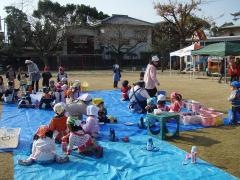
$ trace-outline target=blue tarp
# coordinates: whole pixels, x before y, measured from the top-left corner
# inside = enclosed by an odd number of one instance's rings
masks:
[[[116,90],[112,91],[96,91],[90,93],[95,97],[101,97],[105,100],[105,104],[108,110],[109,114],[116,116],[120,120],[118,124],[101,125],[102,138],[98,141],[104,148],[104,157],[100,159],[96,159],[91,157],[80,156],[76,152],[71,155],[69,163],[61,165],[55,164],[42,166],[37,164],[27,167],[21,166],[16,163],[18,159],[27,158],[30,153],[30,146],[32,141],[32,137],[37,128],[42,124],[48,124],[54,113],[54,112],[35,109],[17,109],[16,105],[4,105],[0,123],[0,127],[7,127],[12,128],[17,127],[21,127],[20,143],[18,148],[14,150],[14,178],[17,179],[66,179],[144,179],[148,178],[153,179],[224,179],[234,179],[234,177],[227,173],[199,159],[196,165],[190,164],[183,166],[182,162],[185,156],[185,152],[167,142],[154,139],[154,144],[161,150],[158,152],[149,152],[142,149],[149,137],[146,130],[141,130],[136,126],[127,126],[122,123],[129,122],[137,123],[139,119],[142,115],[130,113],[127,107],[128,102],[124,102],[120,101],[120,92]],[[118,142],[112,142],[108,140],[108,135],[110,126],[114,128],[116,132],[116,136],[120,138],[126,135],[130,137],[130,143]],[[192,129],[203,128],[200,126],[181,126],[181,131]],[[57,150],[61,155],[61,148],[57,144]]]

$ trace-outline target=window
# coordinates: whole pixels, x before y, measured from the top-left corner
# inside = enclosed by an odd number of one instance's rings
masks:
[[[73,39],[74,43],[87,44],[88,37],[86,36],[75,36]]]

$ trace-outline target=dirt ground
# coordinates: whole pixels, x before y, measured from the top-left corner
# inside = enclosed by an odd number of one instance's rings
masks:
[[[199,157],[230,173],[240,178],[240,127],[222,126],[224,127],[208,128],[194,131],[182,132],[179,139],[170,141],[169,142],[186,151],[190,151],[192,145],[197,145],[199,152]],[[207,107],[211,107],[226,114],[230,106],[227,100],[230,90],[229,85],[223,83],[219,84],[216,78],[211,78],[196,74],[194,78],[190,79],[190,75],[185,75],[174,73],[170,77],[169,72],[158,73],[158,78],[160,82],[158,89],[167,91],[168,96],[173,90],[182,93],[184,99],[193,99],[199,101]],[[78,79],[82,81],[86,81],[90,84],[89,90],[112,89],[112,75],[111,71],[72,71],[68,73],[70,80]],[[13,162],[11,153],[0,153],[0,179],[13,179]],[[131,84],[139,79],[139,72],[123,71],[122,76],[122,80],[128,79]]]

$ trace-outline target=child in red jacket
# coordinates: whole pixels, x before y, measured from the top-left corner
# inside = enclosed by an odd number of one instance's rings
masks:
[[[129,96],[128,95],[129,91],[131,88],[131,86],[127,85],[130,83],[126,80],[125,79],[122,83],[121,92],[122,92],[122,96],[121,100],[125,101],[129,100]]]

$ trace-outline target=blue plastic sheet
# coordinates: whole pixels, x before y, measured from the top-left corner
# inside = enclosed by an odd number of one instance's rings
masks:
[[[70,157],[70,162],[62,165],[56,164],[44,165],[35,164],[29,167],[21,166],[17,164],[17,160],[27,158],[31,152],[30,148],[32,141],[32,137],[37,128],[42,124],[48,124],[54,113],[54,112],[35,109],[19,109],[14,105],[4,105],[2,116],[0,122],[0,127],[21,127],[20,142],[18,148],[14,150],[14,179],[83,179],[147,179],[145,178],[155,179],[235,179],[235,177],[217,168],[206,162],[199,159],[197,164],[189,164],[183,167],[182,162],[186,153],[180,149],[172,145],[167,142],[158,140],[153,138],[154,144],[160,150],[157,152],[151,152],[144,150],[145,145],[149,137],[146,130],[140,130],[136,125],[132,126],[127,126],[122,123],[129,122],[137,123],[139,118],[143,115],[129,113],[127,106],[129,103],[120,101],[120,91],[114,91],[96,91],[90,93],[95,97],[101,97],[105,100],[105,104],[108,110],[108,113],[118,118],[119,124],[113,124],[101,125],[101,132],[102,136],[98,142],[104,147],[104,157],[100,159],[96,159],[93,157],[80,156],[76,151]],[[109,128],[115,128],[117,138],[129,136],[131,142],[125,143],[120,140],[119,142],[112,142],[108,140]],[[189,126],[188,128],[181,126],[181,130],[195,129],[202,127]],[[62,153],[59,145],[57,145],[57,150],[60,155]]]

